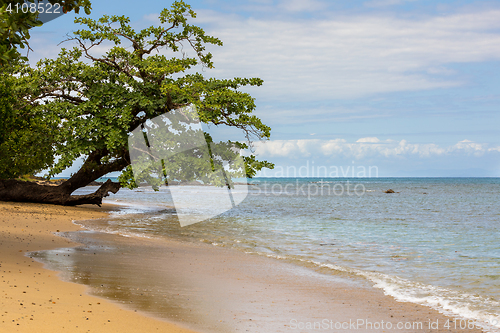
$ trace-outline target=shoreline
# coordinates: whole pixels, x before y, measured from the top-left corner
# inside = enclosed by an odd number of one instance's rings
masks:
[[[386,331],[387,323],[423,323],[410,329],[389,329],[396,332],[484,332],[480,329],[452,329],[456,320],[427,307],[411,303],[400,302],[356,278],[349,282],[346,278],[322,274],[302,267],[268,258],[253,256],[231,249],[216,247],[206,244],[193,244],[175,241],[158,244],[158,260],[153,267],[159,267],[168,257],[168,270],[159,270],[152,279],[161,279],[177,287],[169,288],[161,298],[173,297],[172,302],[165,307],[167,315],[145,316],[123,308],[114,302],[104,300],[102,296],[96,297],[92,287],[61,281],[58,273],[41,268],[42,264],[24,256],[25,252],[62,248],[70,249],[81,244],[53,235],[53,231],[83,231],[80,226],[73,224],[70,220],[80,220],[108,216],[102,210],[94,208],[75,208],[13,203],[0,203],[4,221],[0,230],[0,249],[4,254],[4,246],[12,247],[14,242],[21,240],[16,249],[9,249],[9,257],[16,257],[18,267],[10,263],[11,271],[8,278],[3,272],[3,279],[11,286],[6,290],[4,282],[1,289],[10,300],[1,299],[2,308],[12,308],[0,316],[0,328],[7,327],[14,331],[57,332],[57,328],[63,331],[61,321],[68,320],[66,328],[78,326],[77,331],[118,332],[150,332],[160,328],[160,332],[191,332],[163,321],[168,320],[177,322],[186,320],[188,326],[204,332],[231,332],[248,330],[252,332],[311,332],[326,329],[313,326],[317,323],[325,324],[324,320],[330,320],[331,329],[341,331],[372,332]],[[12,280],[16,274],[14,269],[22,267],[26,281],[40,289],[41,277],[36,272],[45,271],[43,286],[50,295],[51,304],[42,298],[38,303],[25,300],[24,308],[17,302],[31,293],[19,296],[20,286],[12,287]],[[131,248],[135,258],[126,257],[128,272],[144,271],[144,254],[136,255],[143,243],[148,243],[145,254],[155,253],[155,241],[144,242],[122,236],[123,249]],[[34,216],[33,210],[37,205],[39,221],[61,208],[60,214],[79,214],[77,218],[71,218],[67,215],[56,225],[47,225],[19,233],[19,229],[30,213]],[[97,260],[103,260],[103,267],[111,266],[114,270],[121,266],[113,253],[107,259],[103,252],[81,266],[91,265]],[[71,309],[61,310],[58,306],[62,300],[53,300],[63,290],[70,293]],[[134,289],[145,278],[129,272],[130,276],[117,276],[118,280],[129,280]],[[18,225],[5,229],[6,209],[18,217]],[[111,237],[115,242],[118,235],[96,234],[96,238]],[[32,303],[39,305],[35,313],[25,305]],[[108,307],[98,318],[95,307],[99,302],[98,310]],[[2,254],[0,272],[6,271],[6,265]],[[354,327],[351,322],[359,324],[359,320],[365,320],[365,325]],[[176,313],[172,305],[183,308],[184,312]],[[43,237],[32,237],[34,231],[42,233]],[[108,323],[107,316],[118,316]],[[444,326],[447,321],[451,324],[451,330]],[[44,316],[41,328],[38,318]],[[117,321],[123,324],[120,328],[116,326]],[[345,328],[336,324],[349,324]],[[20,256],[25,259],[20,265]],[[30,250],[23,251],[23,246]],[[173,317],[168,317],[168,310]],[[379,327],[385,322],[386,327]],[[370,321],[373,327],[367,326]],[[27,286],[23,291],[30,290]]]
[[[111,302],[88,294],[88,286],[62,281],[57,272],[46,269],[43,264],[24,255],[28,252],[80,246],[62,237],[55,236],[54,232],[83,230],[72,220],[99,218],[108,216],[106,208],[88,207],[67,207],[37,204],[0,202],[0,271],[1,275],[0,284],[0,332],[35,332],[39,333],[66,332],[154,332],[188,333],[192,331],[167,322],[126,310]]]

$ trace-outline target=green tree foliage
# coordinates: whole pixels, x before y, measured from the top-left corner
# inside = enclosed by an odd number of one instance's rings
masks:
[[[22,0],[6,1],[0,0],[0,137],[0,179],[14,178],[26,174],[33,174],[52,165],[54,159],[52,143],[54,138],[53,134],[55,127],[55,119],[49,120],[46,114],[35,111],[32,106],[23,98],[27,93],[26,89],[17,78],[21,68],[28,65],[22,61],[27,61],[27,57],[21,57],[18,49],[29,48],[30,29],[43,25],[38,19],[38,12],[16,10],[16,4],[21,5],[26,1]],[[89,0],[48,0],[52,5],[59,4],[66,13],[72,10],[78,13],[80,8],[84,8],[86,14],[90,13],[91,5]],[[28,0],[28,3],[35,3],[34,0]]]
[[[35,112],[33,107],[24,100],[17,97],[26,94],[17,77],[12,75],[20,65],[17,61],[16,64],[0,72],[0,125],[0,179],[14,178],[26,174],[30,174],[39,171],[52,165],[54,158],[53,150],[54,136],[52,135],[56,129],[56,122],[48,117],[43,113]]]
[[[87,18],[77,18],[74,22],[87,27],[75,32],[70,40],[77,44],[75,48],[62,50],[57,59],[46,59],[38,63],[36,68],[25,67],[19,72],[18,85],[24,87],[24,100],[31,106],[33,114],[42,114],[47,119],[57,119],[58,125],[53,132],[54,154],[59,157],[50,168],[50,175],[54,175],[71,166],[76,159],[84,156],[85,162],[80,170],[61,186],[69,193],[112,171],[123,171],[122,185],[134,186],[128,148],[128,134],[147,120],[179,108],[191,105],[195,106],[202,122],[219,126],[229,126],[241,129],[248,138],[267,139],[270,135],[270,128],[252,113],[255,109],[254,98],[239,89],[244,86],[260,86],[264,82],[258,78],[244,78],[222,79],[206,78],[200,73],[193,72],[196,66],[213,68],[211,53],[206,51],[206,45],[223,45],[220,40],[205,33],[203,29],[188,23],[188,19],[197,16],[190,7],[182,1],[177,1],[159,14],[160,25],[136,31],[130,26],[128,18],[121,16],[105,16],[98,20]],[[273,167],[270,163],[249,156],[245,158],[247,175],[251,176],[264,167]],[[187,48],[194,54],[190,57],[184,53]],[[247,148],[246,143],[236,143],[241,148]]]
[[[22,10],[17,10],[16,4],[22,5],[25,0],[16,0],[10,1],[0,0],[0,65],[5,65],[14,59],[18,58],[20,55],[18,48],[30,47],[28,41],[30,37],[29,30],[43,24],[38,19],[38,11],[32,12],[28,10],[25,14]],[[57,4],[61,5],[64,12],[68,12],[73,10],[78,14],[80,8],[84,8],[85,12],[89,15],[91,7],[90,0],[48,0],[52,5]],[[35,3],[35,0],[26,0],[28,3]]]

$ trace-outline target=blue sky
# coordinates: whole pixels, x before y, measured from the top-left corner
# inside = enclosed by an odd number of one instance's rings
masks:
[[[235,77],[262,77],[264,86],[247,90],[256,98],[258,116],[272,128],[271,142],[257,142],[254,147],[260,158],[274,162],[279,167],[262,175],[271,176],[290,166],[324,166],[328,169],[353,166],[377,166],[379,176],[500,176],[500,1],[356,0],[347,1],[293,0],[249,0],[243,1],[200,0],[188,2],[199,15],[194,22],[224,42],[224,46],[209,48],[214,55],[215,69],[206,71],[206,75],[222,78]],[[170,3],[161,1],[94,1],[91,17],[97,18],[105,14],[128,15],[137,29],[157,23],[156,14]],[[31,61],[56,55],[65,34],[77,29],[73,23],[74,15],[66,15],[32,31]],[[224,135],[234,135],[223,130]]]

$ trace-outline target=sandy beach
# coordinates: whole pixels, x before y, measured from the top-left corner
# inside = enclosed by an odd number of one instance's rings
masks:
[[[183,333],[192,332],[175,325],[126,310],[106,300],[87,295],[85,286],[61,281],[57,272],[44,269],[42,264],[25,256],[25,252],[78,245],[63,238],[55,236],[54,232],[61,231],[80,230],[71,220],[106,217],[105,209],[64,207],[46,205],[19,203],[0,203],[0,294],[0,332],[153,332],[174,332]]]
[[[166,321],[185,322],[184,326],[202,332],[312,332],[316,331],[347,332],[483,332],[479,329],[454,329],[455,320],[427,307],[397,301],[362,280],[346,276],[333,276],[269,258],[250,255],[232,249],[218,248],[210,245],[178,242],[160,243],[156,240],[140,241],[114,235],[96,235],[96,240],[104,244],[112,236],[118,250],[99,253],[87,261],[80,259],[76,261],[75,272],[80,268],[95,269],[95,275],[114,274],[122,289],[137,290],[147,281],[153,283],[160,280],[171,288],[149,295],[140,294],[149,307],[133,301],[138,295],[128,293],[132,305],[125,307],[88,294],[86,286],[60,281],[57,272],[43,269],[41,264],[25,256],[25,252],[75,246],[79,244],[57,236],[52,232],[75,231],[81,229],[70,221],[106,217],[105,211],[95,208],[74,208],[12,203],[0,203],[0,260],[2,277],[0,286],[1,300],[0,332],[190,332]],[[133,310],[134,306],[167,320],[158,320]],[[146,254],[148,267],[158,267],[153,272],[144,271]],[[163,303],[154,314],[150,305]]]

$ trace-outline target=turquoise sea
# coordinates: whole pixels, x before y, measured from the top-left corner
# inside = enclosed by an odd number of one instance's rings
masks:
[[[473,319],[488,332],[500,332],[500,204],[500,178],[274,178],[259,178],[250,180],[248,196],[237,207],[206,221],[181,228],[175,216],[168,188],[156,192],[150,189],[121,190],[106,201],[124,207],[109,219],[91,224],[82,223],[88,228],[101,232],[125,235],[130,237],[173,238],[185,241],[209,243],[218,246],[234,248],[252,255],[265,256],[294,263],[325,274],[351,274],[370,281],[378,288],[399,300],[422,304],[459,318]],[[210,187],[184,186],[185,196],[210,195]],[[391,188],[397,193],[384,193]],[[38,255],[43,259],[49,255]]]

